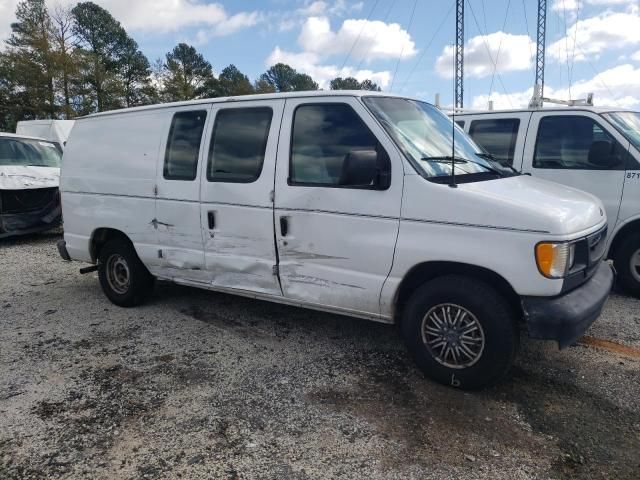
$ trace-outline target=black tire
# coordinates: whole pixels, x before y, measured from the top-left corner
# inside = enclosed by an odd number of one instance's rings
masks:
[[[154,284],[154,278],[142,263],[130,242],[124,239],[115,239],[106,243],[102,248],[98,256],[98,266],[99,280],[103,291],[112,303],[122,307],[132,307],[142,304],[152,292]]]
[[[520,336],[515,313],[502,296],[486,283],[472,278],[459,275],[448,275],[429,281],[417,289],[409,299],[403,311],[401,330],[403,338],[416,363],[426,376],[442,384],[468,390],[480,389],[495,384],[505,376],[513,362],[519,347]],[[442,317],[443,313],[441,309],[443,304],[451,305],[450,316],[459,311],[462,319],[457,328],[467,325],[463,331],[464,338],[484,336],[481,349],[479,339],[475,337],[468,351],[475,355],[464,361],[454,362],[451,351],[445,354],[444,361],[437,351],[443,347],[429,347],[423,338],[424,334],[432,336],[425,339],[430,342],[437,342],[435,333],[428,333],[425,326],[423,335],[423,320],[431,332],[437,327],[431,314],[435,312],[437,317]],[[462,337],[449,333],[457,342],[458,357],[463,358],[460,341]],[[470,327],[478,324],[481,326],[471,333],[467,333]],[[457,363],[457,367],[450,367],[445,363]]]
[[[626,237],[618,247],[614,256],[614,264],[617,275],[617,279],[624,290],[628,293],[640,298],[640,266],[632,267],[632,259],[640,255],[640,233],[635,233]]]

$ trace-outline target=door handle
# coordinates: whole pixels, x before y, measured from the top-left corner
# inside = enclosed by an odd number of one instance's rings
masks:
[[[288,217],[284,216],[280,216],[280,224],[281,234],[284,238],[288,235],[289,227]]]
[[[216,225],[215,211],[208,211],[208,226],[210,230],[214,230]]]

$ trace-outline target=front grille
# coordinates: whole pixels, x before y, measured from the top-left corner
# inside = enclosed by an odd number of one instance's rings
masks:
[[[58,187],[51,188],[34,189],[22,190],[4,190],[0,191],[0,213],[7,214],[26,213],[40,210],[55,201],[58,195]]]
[[[605,254],[607,233],[607,226],[605,228],[587,237],[587,242],[589,250],[589,261],[590,265],[598,264]]]

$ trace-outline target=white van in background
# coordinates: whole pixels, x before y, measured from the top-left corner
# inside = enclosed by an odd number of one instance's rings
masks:
[[[75,122],[74,120],[30,120],[28,121],[21,121],[17,123],[16,134],[26,136],[38,137],[49,141],[58,143],[63,149]]]
[[[48,230],[59,226],[61,222],[61,210],[59,190],[60,163],[62,156],[62,150],[58,144],[38,138],[28,137],[5,133],[0,133],[0,238]]]
[[[609,221],[607,257],[613,259],[619,281],[628,292],[640,297],[640,113],[612,108],[574,107],[460,113],[455,115],[456,122],[482,147],[500,162],[537,177],[561,183],[596,195],[604,204]]]
[[[590,194],[493,166],[467,137],[458,135],[452,160],[452,122],[436,108],[420,101],[371,92],[325,92],[319,91],[200,100],[101,113],[77,120],[65,151],[61,181],[65,236],[58,246],[62,257],[96,265],[82,271],[97,270],[106,297],[119,306],[136,306],[148,296],[156,279],[399,325],[404,339],[416,362],[427,375],[440,382],[462,388],[477,388],[499,381],[507,372],[516,352],[522,323],[532,337],[556,340],[562,348],[574,342],[599,315],[612,286],[613,272],[603,260],[607,223],[602,203]]]

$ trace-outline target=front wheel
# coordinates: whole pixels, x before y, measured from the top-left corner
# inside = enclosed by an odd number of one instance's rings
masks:
[[[429,281],[414,292],[404,309],[401,328],[403,338],[416,363],[428,377],[442,384],[464,389],[479,389],[495,384],[505,376],[514,360],[519,344],[519,332],[513,311],[501,295],[484,282],[460,275],[449,275]]]
[[[625,290],[636,297],[640,297],[640,232],[629,236],[623,240],[616,252],[614,260],[614,265],[620,282]]]
[[[122,239],[108,241],[101,250],[98,257],[98,270],[100,283],[104,293],[114,304],[124,307],[131,307],[141,304],[149,295],[153,289],[154,279],[142,263],[133,247],[129,242]]]

